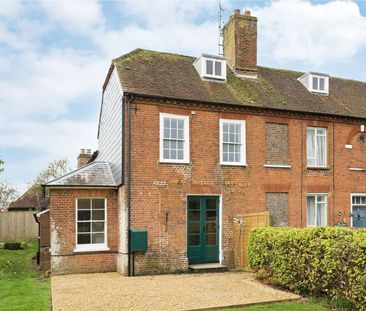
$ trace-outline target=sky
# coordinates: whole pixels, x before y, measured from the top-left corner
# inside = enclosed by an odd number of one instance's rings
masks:
[[[5,173],[0,176],[22,191],[50,161],[66,157],[76,167],[76,158],[81,148],[97,149],[97,131],[102,85],[112,59],[124,54],[136,48],[142,48],[198,56],[203,53],[218,54],[218,0],[194,1],[175,0],[125,1],[8,1],[0,0],[0,155],[5,161]],[[312,1],[308,0],[242,1],[222,0],[223,11],[222,16],[224,22],[236,8],[243,10],[245,6],[258,18],[258,65],[296,70],[321,72],[336,76],[366,81],[366,1]]]

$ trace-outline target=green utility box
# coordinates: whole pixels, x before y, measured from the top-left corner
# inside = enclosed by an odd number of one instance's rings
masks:
[[[143,229],[132,229],[130,233],[131,235],[131,250],[132,252],[145,251],[147,250],[147,230]]]

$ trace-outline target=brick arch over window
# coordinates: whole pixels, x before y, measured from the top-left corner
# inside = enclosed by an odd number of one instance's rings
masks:
[[[358,125],[357,127],[351,130],[348,135],[347,140],[347,144],[352,144],[354,141],[355,136],[356,136],[361,133],[360,128]]]
[[[350,150],[349,151],[349,161],[348,163],[350,168],[361,168],[365,169],[366,167],[366,133],[362,132],[358,129],[350,132],[348,139],[348,144],[352,145],[352,149]],[[361,134],[363,134],[365,139],[364,143],[359,142],[359,138]]]

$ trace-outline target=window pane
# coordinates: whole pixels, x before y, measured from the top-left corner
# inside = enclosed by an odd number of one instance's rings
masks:
[[[164,137],[162,138],[170,138],[170,130],[168,129],[164,129]]]
[[[164,150],[163,153],[163,159],[169,159],[169,150]]]
[[[168,118],[164,118],[164,128],[165,128],[169,129],[170,127],[170,119]]]
[[[200,222],[192,222],[188,224],[188,232],[190,233],[194,233],[199,234],[200,232]]]
[[[105,213],[104,210],[93,210],[92,213],[92,219],[95,220],[104,220]]]
[[[216,245],[216,234],[207,234],[206,237],[206,245]]]
[[[308,128],[307,131],[307,153],[308,165],[312,166],[315,165],[316,165],[315,158],[315,135],[315,129],[311,128]]]
[[[317,226],[325,226],[326,224],[326,204],[324,203],[318,203],[317,206]]]
[[[184,120],[180,119],[178,121],[178,129],[183,130],[184,128]]]
[[[315,197],[313,196],[308,196],[307,199],[307,225],[310,226],[314,226],[315,224]]]
[[[317,159],[317,165],[321,166],[325,166],[326,160],[325,162],[326,156],[326,150],[325,146],[326,138],[325,136],[317,136],[317,143],[316,141],[317,149],[316,157]]]
[[[214,222],[210,222],[206,223],[206,233],[216,233],[216,223]]]
[[[193,198],[189,200],[189,206],[188,204],[189,209],[200,209],[200,199],[198,198]]]
[[[93,222],[92,225],[92,232],[104,232],[104,222]]]
[[[313,77],[313,88],[314,90],[318,90],[318,78],[317,77]]]
[[[174,118],[171,118],[171,128],[173,129],[177,129],[178,125],[178,120]]]
[[[179,150],[178,153],[178,158],[179,160],[183,160],[184,158],[184,156],[183,151]]]
[[[216,215],[217,215],[216,211],[212,211],[214,210],[210,211],[206,211],[206,221],[215,221],[216,219]]]
[[[320,90],[324,91],[325,89],[325,79],[323,78],[319,78],[319,90]]]
[[[198,235],[189,235],[188,240],[188,245],[191,246],[199,246],[200,244],[200,236]]]
[[[221,76],[221,62],[217,61],[215,63],[215,75],[220,76]]]
[[[78,199],[78,207],[79,211],[81,209],[90,209],[90,199]]]
[[[90,222],[79,222],[77,226],[78,228],[78,233],[86,232],[90,232]]]
[[[177,130],[176,129],[172,129],[171,132],[171,138],[173,139],[177,139]]]
[[[83,221],[90,220],[90,210],[86,211],[88,210],[80,210],[82,211],[78,211],[78,218],[79,222],[81,220]]]
[[[78,239],[77,244],[90,244],[91,240],[90,238],[90,234],[78,234]]]
[[[225,133],[226,132],[227,134],[228,130],[228,123],[223,123],[223,132]]]
[[[206,60],[206,74],[208,74],[212,75],[213,73],[213,61],[209,60]]]
[[[95,209],[104,209],[104,205],[105,201],[104,199],[93,199],[92,202],[92,208]]]
[[[184,139],[184,130],[178,130],[178,139]]]
[[[189,211],[188,214],[188,220],[191,221],[199,221],[200,219],[200,211]]]
[[[93,234],[92,235],[92,242],[93,244],[97,244],[104,243],[104,233],[95,233]]]

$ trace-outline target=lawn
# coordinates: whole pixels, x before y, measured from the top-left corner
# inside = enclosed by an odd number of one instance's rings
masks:
[[[289,302],[285,303],[279,303],[269,304],[259,305],[247,307],[230,309],[224,309],[221,311],[241,311],[239,310],[246,311],[284,311],[282,310],[291,311],[324,311],[328,310],[328,309],[318,304],[313,303],[309,302]]]
[[[44,278],[41,274],[35,267],[32,258],[36,253],[37,247],[37,243],[28,243],[24,250],[8,250],[0,249],[0,311],[13,311],[17,310],[32,311],[32,310],[37,311],[50,310],[50,278]]]

